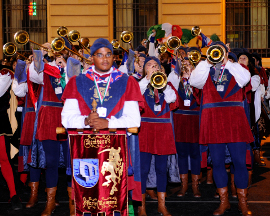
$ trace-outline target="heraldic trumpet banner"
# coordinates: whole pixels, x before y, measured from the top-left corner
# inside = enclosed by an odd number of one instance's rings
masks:
[[[120,130],[115,134],[111,134],[101,131],[97,134],[93,134],[91,130],[87,130],[80,134],[73,131],[69,131],[69,138],[73,176],[74,197],[76,209],[76,216],[91,213],[92,216],[102,212],[106,213],[106,215],[116,215],[127,216],[128,207],[127,198],[128,200],[127,191],[127,159],[126,136],[125,130]]]

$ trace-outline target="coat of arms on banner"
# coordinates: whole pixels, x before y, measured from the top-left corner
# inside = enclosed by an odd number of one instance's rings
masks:
[[[106,186],[108,187],[112,181],[113,185],[112,188],[110,192],[110,195],[113,195],[115,191],[119,191],[118,190],[116,186],[117,183],[120,183],[123,171],[123,165],[122,158],[120,158],[120,153],[121,149],[119,146],[118,150],[113,148],[109,149],[106,149],[98,153],[99,154],[105,152],[105,151],[109,151],[109,159],[106,159],[109,161],[104,161],[102,167],[101,172],[104,176],[107,171],[108,173],[109,171],[110,175],[107,175],[105,178],[107,181],[102,184],[102,186]]]
[[[98,181],[99,177],[99,163],[98,159],[73,159],[73,171],[74,177],[77,183],[83,187],[91,188],[91,187],[95,186]]]

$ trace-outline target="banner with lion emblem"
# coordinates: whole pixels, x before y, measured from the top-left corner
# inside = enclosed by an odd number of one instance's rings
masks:
[[[73,174],[73,182],[76,211],[76,215],[89,215],[86,213],[91,213],[91,215],[96,215],[99,213],[104,213],[104,215],[126,216],[128,211],[127,180],[127,160],[126,135],[124,131],[116,134],[112,134],[100,132],[97,134],[93,134],[89,129],[89,132],[80,134],[76,133],[72,134],[69,130],[69,138],[71,154],[71,159]]]

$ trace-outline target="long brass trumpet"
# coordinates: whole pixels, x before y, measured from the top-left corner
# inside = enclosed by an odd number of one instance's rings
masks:
[[[90,42],[89,38],[83,37],[85,38],[80,38],[79,42],[86,48],[90,49]]]
[[[133,33],[129,31],[123,31],[120,36],[122,41],[125,43],[129,43],[129,44],[131,48],[132,50],[133,48],[133,47],[131,43],[131,42],[133,39]],[[111,42],[111,45],[112,43],[114,49],[116,49],[120,48],[126,52],[128,53],[128,50],[127,50],[121,46],[119,40],[115,39],[114,38]]]
[[[68,40],[71,42],[78,42],[88,53],[89,55],[90,53],[86,46],[84,46],[84,44],[79,40],[81,39],[80,32],[76,30],[71,30],[73,31],[70,31],[67,35]]]
[[[67,27],[63,26],[60,26],[57,30],[57,34],[60,36],[64,37],[68,34],[68,30]]]
[[[178,49],[181,45],[181,40],[176,36],[170,36],[172,37],[168,38],[167,43],[167,47],[170,49],[174,50]]]
[[[35,42],[29,39],[29,35],[26,31],[22,30],[17,31],[14,35],[14,39],[15,43],[22,45],[24,45],[28,43],[29,42],[30,42],[39,46],[43,48],[44,50],[49,51],[47,47],[43,46],[42,45]]]
[[[59,52],[63,50],[64,49],[65,49],[76,55],[85,60],[87,61],[85,62],[91,63],[88,59],[82,56],[78,53],[72,50],[65,46],[65,41],[64,39],[60,37],[57,37],[52,41],[51,46],[54,51]]]
[[[22,57],[26,60],[28,59],[27,57],[23,55],[18,52],[17,53],[17,48],[16,44],[12,43],[13,42],[9,42],[3,45],[3,51],[4,55],[8,56],[12,56],[16,54]]]
[[[208,48],[207,53],[206,51],[208,61],[214,64],[216,64],[222,61],[223,61],[224,57],[225,57],[225,53],[224,49],[220,46],[216,45],[213,45]]]
[[[192,26],[191,33],[193,36],[197,36],[200,35],[201,31],[201,28],[198,26],[194,26],[193,28]]]
[[[192,63],[198,63],[200,61],[201,57],[201,53],[197,50],[192,50],[190,53],[189,51],[188,58]]]
[[[161,53],[168,52],[175,56],[177,54],[171,53],[173,52],[168,51],[168,48],[173,50],[177,50],[181,45],[181,40],[176,36],[170,36],[172,37],[168,38],[166,45],[164,44],[159,45],[158,48],[158,49]]]
[[[115,39],[114,38],[111,42],[112,45],[114,49],[122,48],[120,49],[124,50],[127,54],[128,52],[128,50],[127,50],[121,46],[119,40]]]
[[[128,31],[123,31],[120,36],[121,36],[121,40],[125,43],[129,43],[129,44],[131,48],[132,50],[133,48],[133,47],[131,43],[132,39],[133,41],[133,37],[134,37],[132,32]]]
[[[157,89],[161,89],[165,87],[167,84],[167,78],[166,74],[163,73],[159,71],[157,71],[153,73],[150,78],[150,84],[153,88]]]
[[[70,43],[74,42],[78,42],[90,55],[89,49],[88,51],[89,45],[89,43],[90,42],[88,38],[84,38],[81,38],[80,34],[81,33],[76,30],[73,30],[68,33],[68,28],[64,26],[60,26],[57,30],[57,34],[62,37],[66,37],[69,41]],[[86,39],[89,41],[87,43],[86,40]]]

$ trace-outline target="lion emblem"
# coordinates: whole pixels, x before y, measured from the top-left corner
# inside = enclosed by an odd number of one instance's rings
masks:
[[[110,195],[113,195],[115,191],[118,191],[116,187],[117,181],[117,179],[119,184],[120,182],[123,171],[123,165],[122,158],[120,158],[120,153],[121,149],[122,148],[118,147],[118,150],[113,148],[109,149],[106,149],[98,153],[99,154],[109,151],[109,159],[106,159],[109,161],[105,161],[103,162],[101,172],[103,176],[104,176],[106,172],[109,172],[111,174],[104,177],[107,181],[102,184],[102,186],[109,186],[112,181],[114,183],[110,192]]]

